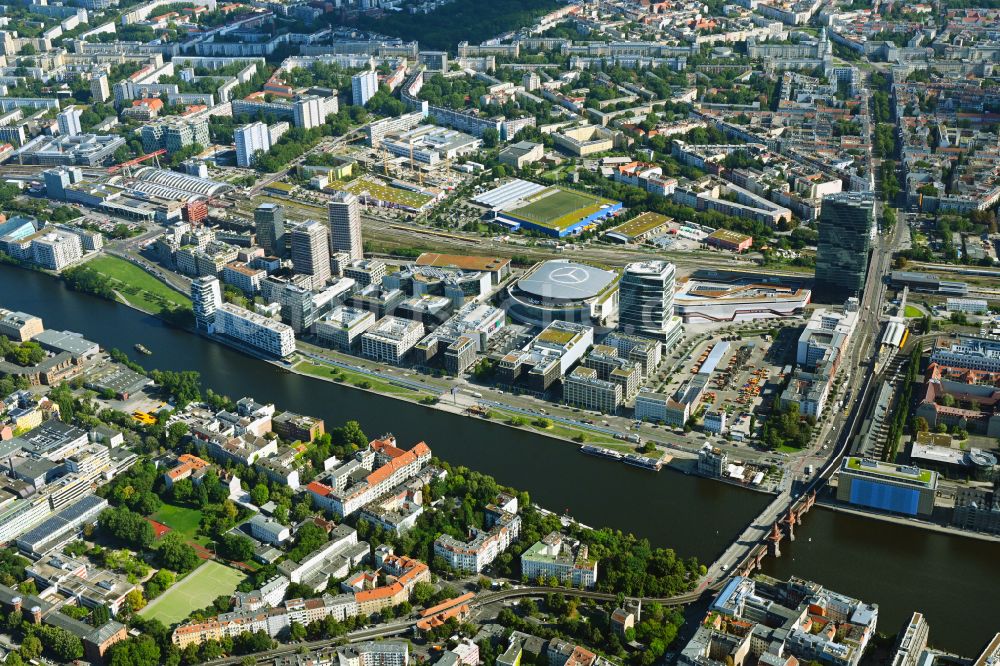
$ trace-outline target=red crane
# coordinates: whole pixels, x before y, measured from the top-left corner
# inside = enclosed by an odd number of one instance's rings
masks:
[[[157,158],[167,152],[164,148],[119,164],[114,165],[108,168],[108,173],[113,174],[122,169],[126,169],[130,167],[143,162],[149,159]]]

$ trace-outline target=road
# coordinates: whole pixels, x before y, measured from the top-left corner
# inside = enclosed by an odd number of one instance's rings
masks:
[[[420,618],[415,615],[405,620],[349,633],[342,637],[283,645],[272,650],[252,654],[259,664],[280,657],[299,653],[303,650],[312,651],[336,645],[344,640],[352,643],[392,636],[407,634]],[[533,587],[522,587],[518,586],[503,590],[479,592],[470,604],[474,608],[481,608],[494,603],[517,598],[541,598],[550,593],[555,592],[571,597],[604,601],[617,601],[617,594],[567,588]],[[646,603],[657,603],[664,606],[679,606],[694,602],[719,586],[707,587],[703,584],[697,590],[672,597],[663,598],[649,597],[626,597]],[[246,655],[242,655],[205,662],[207,666],[226,666],[240,664]]]

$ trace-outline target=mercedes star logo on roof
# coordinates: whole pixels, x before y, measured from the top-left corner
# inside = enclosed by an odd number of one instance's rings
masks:
[[[586,281],[590,274],[583,268],[575,266],[565,267],[553,271],[548,278],[554,282],[565,284],[580,284]]]

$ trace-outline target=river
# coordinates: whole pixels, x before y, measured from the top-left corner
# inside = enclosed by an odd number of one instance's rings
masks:
[[[533,500],[555,512],[567,511],[581,522],[596,527],[607,525],[648,538],[653,545],[673,548],[681,555],[712,561],[767,503],[768,497],[725,484],[666,470],[656,473],[582,455],[571,445],[530,433],[281,371],[275,367],[195,335],[171,328],[157,319],[127,307],[71,291],[46,275],[0,264],[0,307],[41,315],[47,328],[75,330],[107,348],[119,347],[147,368],[200,371],[205,387],[236,398],[246,395],[292,410],[324,418],[328,428],[354,418],[371,437],[391,431],[405,448],[422,439],[443,459],[493,475],[499,482],[529,491]],[[813,510],[797,533],[798,541],[783,548],[785,556],[765,568],[771,575],[806,577],[881,605],[880,629],[893,634],[914,609],[929,617],[932,645],[971,655],[1000,627],[994,599],[1000,585],[996,564],[1000,559],[1000,545],[930,533],[823,510]],[[139,341],[154,353],[145,357],[132,349]]]

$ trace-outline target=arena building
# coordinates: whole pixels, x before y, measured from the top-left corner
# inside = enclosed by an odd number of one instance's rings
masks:
[[[585,324],[606,322],[618,309],[618,276],[613,272],[567,260],[549,260],[538,264],[507,288],[507,309],[510,316],[519,322],[543,326],[553,321],[565,321]]]
[[[811,290],[775,283],[770,283],[747,277],[712,280],[691,278],[683,282],[674,297],[674,313],[686,323],[727,322],[789,317],[802,314],[811,297]]]

